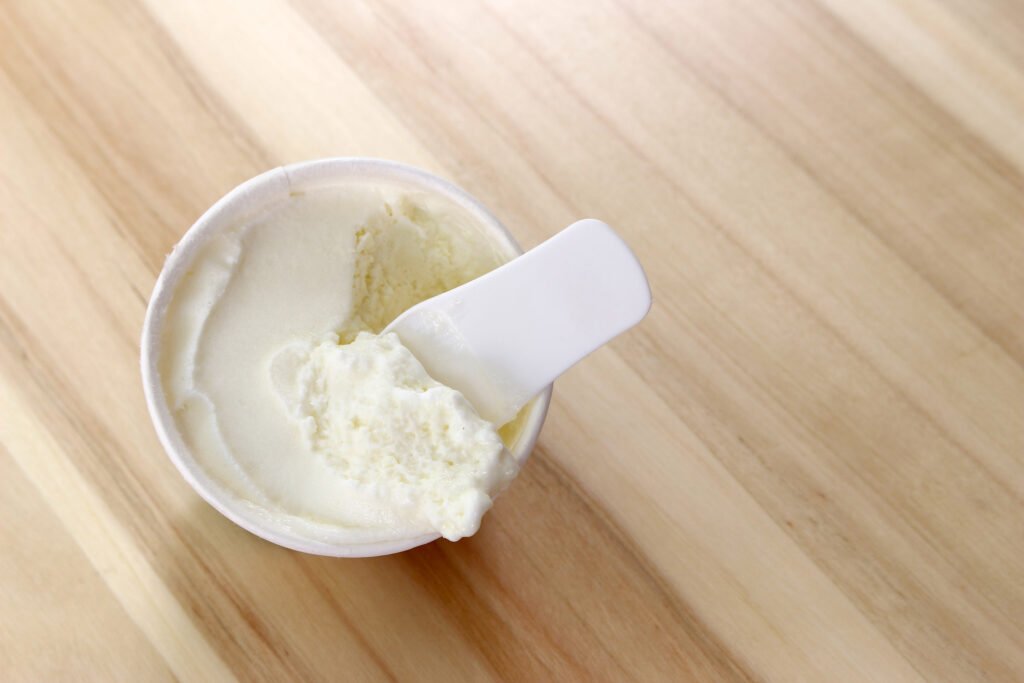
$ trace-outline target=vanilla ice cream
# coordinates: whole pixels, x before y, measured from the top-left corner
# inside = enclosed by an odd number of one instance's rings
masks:
[[[206,475],[287,532],[329,543],[372,543],[438,533],[453,540],[475,532],[493,497],[515,474],[518,466],[505,448],[515,437],[515,424],[500,427],[484,421],[459,392],[435,382],[394,334],[377,335],[393,318],[410,306],[477,277],[503,263],[509,255],[465,210],[443,197],[377,184],[353,184],[294,194],[256,216],[207,239],[174,291],[163,322],[158,365],[162,388],[181,438]]]

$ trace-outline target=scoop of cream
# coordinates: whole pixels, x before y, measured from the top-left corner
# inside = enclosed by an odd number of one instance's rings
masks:
[[[480,417],[463,394],[432,379],[421,364],[394,333],[379,335],[362,331],[351,343],[293,344],[275,355],[271,368],[274,385],[289,414],[298,422],[305,444],[360,493],[381,500],[414,524],[432,528],[451,541],[476,533],[483,515],[492,505],[492,495],[503,489],[516,474],[519,466],[505,448],[494,425]]]

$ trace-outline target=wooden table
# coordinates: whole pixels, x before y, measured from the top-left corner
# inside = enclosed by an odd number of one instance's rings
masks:
[[[1024,670],[1024,11],[1014,0],[828,0],[344,3],[327,0],[5,1],[0,6],[0,676],[3,681],[513,680],[1022,681]],[[581,216],[599,216],[617,227],[635,248],[651,278],[656,303],[646,322],[561,378],[539,446],[525,471],[472,539],[373,560],[335,560],[292,553],[248,535],[202,503],[164,456],[146,414],[138,369],[138,342],[146,301],[166,253],[201,212],[240,181],[281,163],[334,155],[376,156],[410,162],[451,178],[488,204],[528,247]]]

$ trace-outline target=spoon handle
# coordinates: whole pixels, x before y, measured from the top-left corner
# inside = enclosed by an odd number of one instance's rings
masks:
[[[521,407],[551,382],[590,353],[639,322],[651,307],[651,293],[644,271],[630,248],[605,222],[587,218],[573,224],[520,257],[479,278],[412,307],[396,319],[385,331],[395,331],[435,379],[461,391],[484,418],[500,425],[513,418]]]

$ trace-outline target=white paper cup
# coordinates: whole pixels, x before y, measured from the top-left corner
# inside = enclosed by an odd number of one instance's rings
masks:
[[[167,404],[158,367],[164,317],[176,287],[204,243],[223,229],[243,224],[273,205],[288,201],[292,193],[343,185],[350,182],[378,181],[444,197],[460,206],[493,234],[496,243],[505,249],[509,260],[522,253],[521,248],[500,222],[472,196],[443,179],[416,168],[389,161],[359,158],[329,158],[298,163],[268,171],[236,187],[207,210],[187,232],[168,257],[152,293],[143,327],[141,345],[141,369],[147,405],[161,444],[186,481],[212,506],[241,527],[273,543],[307,553],[344,557],[371,557],[399,552],[436,540],[440,535],[434,534],[380,542],[345,544],[314,540],[289,530],[285,524],[275,523],[274,515],[240,498],[207,475],[183,441]],[[551,393],[550,385],[532,404],[512,450],[513,455],[522,465],[534,447],[548,409]]]

